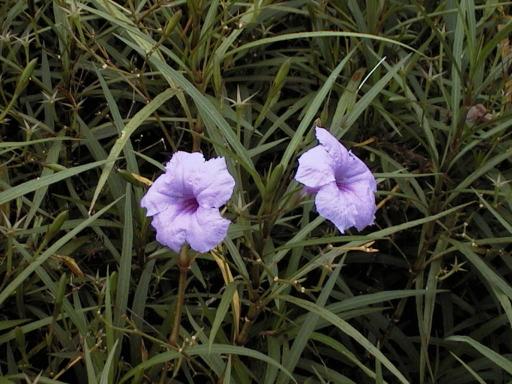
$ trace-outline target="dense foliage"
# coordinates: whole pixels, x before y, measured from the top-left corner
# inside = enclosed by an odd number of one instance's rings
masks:
[[[120,382],[247,383],[503,383],[512,380],[512,149],[511,5],[493,0],[430,1],[366,0],[298,1],[36,0],[1,0],[0,5],[0,369],[0,383],[116,383]],[[232,222],[226,240],[211,252],[197,255],[189,273],[177,342],[169,342],[178,294],[177,254],[159,244],[139,201],[176,150],[201,151],[207,159],[223,155],[236,182],[234,194],[221,213]],[[364,230],[341,233],[315,212],[313,199],[293,179],[299,156],[315,144],[313,126],[325,126],[370,167],[378,182],[376,223]]]

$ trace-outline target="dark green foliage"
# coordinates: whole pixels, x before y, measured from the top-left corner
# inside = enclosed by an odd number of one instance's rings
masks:
[[[29,382],[52,383],[184,382],[227,383],[503,383],[512,381],[512,166],[511,6],[493,1],[269,1],[219,1],[3,0],[0,4],[0,358],[1,383]],[[189,275],[178,349],[168,344],[178,285],[177,255],[159,245],[138,201],[175,150],[201,150],[206,157],[225,156],[238,187],[223,213],[233,222],[227,240],[214,251],[197,257]],[[313,144],[313,124],[325,126],[367,162],[379,181],[377,223],[363,232],[340,235],[314,211],[312,199],[302,195],[293,179],[297,157]]]

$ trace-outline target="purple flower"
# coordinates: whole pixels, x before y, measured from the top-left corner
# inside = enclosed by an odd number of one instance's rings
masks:
[[[227,169],[225,159],[221,157],[205,160],[202,154],[179,151],[175,153],[166,165],[166,172],[156,179],[141,201],[141,206],[147,209],[147,216],[153,216],[152,225],[156,231],[156,239],[176,252],[187,242],[193,250],[200,252],[207,252],[221,242],[226,236],[230,221],[222,217],[219,212],[219,208],[227,202],[233,193],[235,182]]]
[[[319,214],[334,223],[341,233],[353,226],[360,230],[373,223],[376,209],[375,201],[376,181],[369,169],[362,161],[349,151],[333,136],[324,128],[316,127],[316,136],[320,144],[304,153],[299,159],[299,165],[295,179],[304,185],[307,191],[315,194],[315,204]]]

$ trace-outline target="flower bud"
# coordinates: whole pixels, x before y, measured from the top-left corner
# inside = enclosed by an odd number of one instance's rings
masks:
[[[181,18],[182,14],[181,10],[180,10],[174,14],[171,18],[169,18],[164,28],[163,33],[163,37],[166,38],[171,35]]]
[[[69,211],[65,210],[58,215],[50,225],[48,230],[45,236],[45,241],[50,241],[58,232],[61,228],[64,223],[68,220],[69,216]]]

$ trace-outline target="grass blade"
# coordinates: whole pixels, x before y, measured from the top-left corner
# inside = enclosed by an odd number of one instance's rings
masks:
[[[215,318],[212,324],[208,343],[209,351],[210,352],[215,340],[215,337],[219,329],[220,328],[232,301],[237,287],[237,282],[233,281],[226,286],[220,302],[216,312]]]
[[[86,219],[53,244],[44,252],[39,256],[19,274],[0,292],[0,306],[24,281],[31,274],[51,256],[55,254],[62,246],[75,237],[78,233],[92,224],[95,220],[108,211],[111,207],[117,203],[117,200],[116,200],[103,208],[92,216]],[[55,174],[47,177],[57,176]]]
[[[0,205],[10,201],[26,194],[60,181],[71,177],[104,164],[106,161],[99,161],[63,170],[53,174],[44,176],[34,180],[31,180],[6,190],[0,193]]]
[[[507,372],[508,374],[512,375],[512,361],[499,354],[491,349],[468,336],[452,336],[445,339],[447,341],[461,342],[468,344],[484,356]]]
[[[287,370],[293,372],[315,328],[319,317],[317,313],[310,312],[306,317],[295,338],[292,346],[289,352],[286,356],[284,365]],[[316,302],[317,307],[325,307],[328,298],[329,298],[337,280],[345,260],[341,260],[335,270],[331,274],[326,284],[322,289],[321,293]],[[286,382],[286,376],[281,376],[277,383],[281,384]]]
[[[302,140],[307,129],[310,128],[311,123],[316,115],[328,93],[335,83],[341,71],[353,55],[356,50],[352,50],[336,67],[332,72],[321,88],[317,93],[311,103],[307,108],[305,115],[301,120],[301,123],[292,137],[283,155],[280,163],[281,163],[284,169],[286,169],[292,157],[296,152]]]
[[[334,325],[344,333],[351,337],[362,346],[377,359],[402,383],[410,383],[397,368],[390,362],[388,358],[357,330],[348,323],[326,309],[321,307],[314,303],[305,300],[290,296],[279,296],[279,298],[303,308],[304,309],[319,316]]]
[[[296,382],[292,375],[279,363],[265,355],[257,351],[245,347],[219,344],[213,344],[210,349],[210,345],[201,345],[190,347],[183,352],[188,356],[207,355],[209,354],[222,355],[226,354],[244,356],[250,357],[259,360],[277,367],[287,374],[295,382]],[[144,370],[156,365],[180,358],[182,353],[175,351],[169,351],[157,355],[133,368],[120,380],[119,384],[126,382],[131,377],[135,375],[139,371]]]
[[[471,263],[475,268],[485,279],[490,286],[499,288],[503,293],[507,295],[510,300],[512,300],[512,287],[500,276],[494,271],[491,268],[485,261],[471,249],[471,245],[467,243],[464,243],[451,239],[448,241],[457,248]]]
[[[177,94],[177,90],[169,88],[158,95],[148,104],[133,116],[123,129],[120,136],[116,141],[110,152],[108,157],[105,162],[102,172],[98,180],[98,183],[93,196],[89,210],[89,213],[91,213],[98,197],[112,170],[114,165],[133,132],[153,113],[164,103]]]

